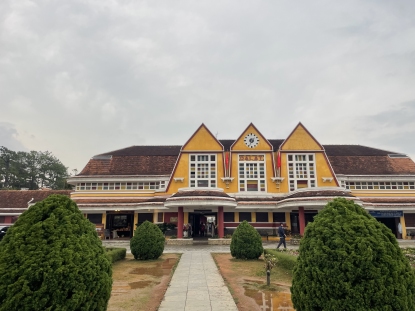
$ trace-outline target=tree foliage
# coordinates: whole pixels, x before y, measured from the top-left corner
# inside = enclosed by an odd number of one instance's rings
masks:
[[[107,304],[110,297],[112,282],[112,271],[111,264],[105,253],[94,227],[82,214],[75,203],[66,196],[58,195],[52,195],[42,201],[37,203],[22,214],[8,232],[0,243],[0,311],[21,310],[106,310]]]
[[[342,198],[338,198],[331,202],[315,217],[313,222],[308,224],[300,246],[300,252],[294,271],[292,287],[292,299],[295,309],[299,311],[312,310],[397,310],[404,311],[415,310],[415,277],[408,261],[404,256],[394,236],[390,230],[367,213],[363,208],[351,201]]]
[[[146,221],[136,228],[133,236],[130,241],[130,246],[131,252],[136,260],[146,260],[155,259],[159,258],[162,254],[164,250],[165,237],[162,232],[158,226],[148,221]]]
[[[238,259],[258,259],[263,252],[262,240],[260,235],[257,230],[246,221],[239,224],[232,236],[230,248],[232,256]]]
[[[63,189],[67,188],[66,179],[68,177],[67,168],[51,153],[47,151],[45,152],[34,151],[26,152],[16,152],[0,146],[0,189],[14,189],[27,188],[31,190],[35,190],[44,187],[49,187],[52,189]]]

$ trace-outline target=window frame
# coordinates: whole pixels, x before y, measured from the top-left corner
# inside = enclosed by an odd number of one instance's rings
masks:
[[[188,173],[189,179],[189,188],[216,188],[218,184],[217,182],[218,174],[217,170],[218,168],[218,157],[216,153],[190,153],[189,156],[189,169]],[[207,174],[207,177],[198,177],[198,164],[207,164],[207,171],[203,172]],[[192,164],[195,164],[194,177],[192,177]],[[199,160],[199,157],[203,157],[207,156],[208,161]],[[207,186],[199,186],[199,182],[207,182]],[[214,172],[214,177],[212,177],[212,172]],[[200,168],[204,168],[201,165]],[[194,160],[191,158],[194,157]],[[214,160],[211,158],[214,157]],[[191,183],[194,182],[194,185]],[[212,169],[213,166],[213,171]]]
[[[127,181],[97,182],[81,182],[76,184],[76,191],[118,191],[123,190],[121,191],[142,190],[149,190],[162,191],[166,189],[166,181],[162,180],[163,181],[157,180],[148,181]]]
[[[317,188],[317,176],[316,157],[316,153],[287,153],[287,171],[289,191],[295,191],[299,189],[306,188]],[[307,183],[307,187],[298,187],[298,181],[304,182],[305,180]],[[295,159],[300,156],[305,156],[305,161]],[[312,164],[313,170],[313,177],[310,177],[311,173],[310,164]],[[301,171],[303,176],[305,171],[307,177],[296,177],[301,174]],[[291,174],[290,164],[292,164],[293,169]],[[312,160],[310,160],[310,156],[313,156]],[[296,165],[300,163],[300,166]],[[292,158],[290,161],[290,156]]]
[[[256,222],[259,223],[268,223],[269,221],[269,216],[268,212],[256,212],[255,217],[256,215]]]
[[[356,190],[363,190],[386,191],[398,191],[415,190],[415,181],[392,181],[372,180],[368,181],[354,180],[341,180],[341,184],[344,188],[355,191]]]
[[[238,191],[245,193],[267,193],[267,173],[266,158],[265,154],[238,154],[238,164],[237,168],[238,180]],[[252,173],[247,175],[247,172],[253,172],[252,167],[247,170],[248,164],[256,165],[256,171],[257,177],[245,177],[248,175],[252,175]],[[249,190],[249,181],[256,182],[257,190],[253,191],[254,190]],[[263,160],[241,160],[241,157],[262,157]],[[243,165],[244,171],[243,177],[241,177],[241,165]],[[262,165],[262,169],[263,177],[261,177],[261,163]],[[241,186],[243,183],[243,188]]]

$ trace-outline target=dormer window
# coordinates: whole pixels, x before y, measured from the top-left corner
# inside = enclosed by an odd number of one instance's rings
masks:
[[[264,155],[239,155],[239,192],[247,192],[245,191],[253,192],[266,192],[266,185],[265,180],[266,180]]]
[[[189,175],[190,187],[216,187],[216,155],[212,154],[190,154],[190,168]]]
[[[289,179],[290,191],[292,191],[303,188],[316,187],[315,159],[315,154],[288,154],[288,175]]]

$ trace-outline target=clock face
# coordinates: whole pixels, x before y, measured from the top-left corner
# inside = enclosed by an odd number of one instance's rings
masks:
[[[244,141],[247,147],[251,148],[255,148],[258,144],[259,143],[259,139],[255,134],[251,133],[244,138]]]

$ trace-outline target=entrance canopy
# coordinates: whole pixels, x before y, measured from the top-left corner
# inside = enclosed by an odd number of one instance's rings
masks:
[[[180,207],[193,207],[197,209],[201,209],[201,207],[216,207],[220,206],[227,207],[236,207],[237,203],[235,199],[226,194],[221,188],[197,188],[197,190],[194,188],[180,188],[179,191],[169,198],[167,198],[164,204],[165,208]]]

